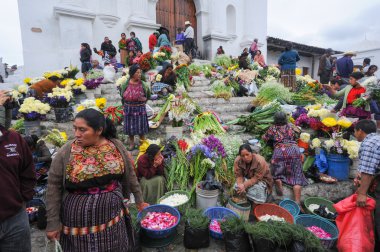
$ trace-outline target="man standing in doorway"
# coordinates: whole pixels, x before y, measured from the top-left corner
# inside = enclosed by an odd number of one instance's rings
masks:
[[[194,52],[194,46],[195,48],[194,39],[194,30],[192,26],[191,25],[190,21],[186,21],[185,24],[186,29],[185,30],[184,34],[185,38],[185,52],[189,57],[193,58],[195,57]]]
[[[320,76],[320,83],[324,84],[328,84],[332,75],[332,64],[331,55],[335,54],[334,53],[334,51],[330,48],[329,48],[324,52],[326,53],[322,55],[319,61],[318,76]]]

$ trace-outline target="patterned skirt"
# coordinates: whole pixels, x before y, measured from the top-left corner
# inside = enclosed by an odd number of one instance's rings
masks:
[[[70,228],[77,227],[91,227],[106,224],[120,214],[124,207],[122,194],[120,186],[116,190],[98,194],[78,194],[70,193],[64,200],[62,205],[61,216],[62,224]],[[61,233],[60,240],[64,252],[94,252],[117,251],[128,252],[133,251],[135,240],[134,231],[132,226],[130,217],[127,213],[112,225],[107,227],[102,231],[85,234],[70,234]]]
[[[124,130],[125,134],[131,136],[140,135],[144,135],[148,133],[149,127],[148,120],[145,103],[136,103],[126,102],[124,105]]]
[[[299,147],[294,144],[280,144],[275,147],[272,159],[272,173],[275,180],[279,179],[286,184],[293,185],[299,185],[303,186],[308,184],[308,183],[303,173],[302,167],[301,154],[299,150]]]
[[[281,71],[281,83],[283,83],[285,87],[287,87],[294,91],[295,89],[296,91],[296,78],[295,69],[286,69]]]

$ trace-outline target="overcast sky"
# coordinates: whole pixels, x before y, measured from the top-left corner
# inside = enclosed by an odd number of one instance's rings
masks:
[[[380,0],[268,0],[268,35],[292,41],[325,48],[330,47],[336,50],[355,50],[352,46],[361,42],[366,38],[369,40],[380,40]],[[0,0],[0,57],[3,57],[3,61],[12,64],[23,64],[21,37],[17,4],[17,0]],[[253,10],[252,22],[260,22],[260,20],[255,20]]]

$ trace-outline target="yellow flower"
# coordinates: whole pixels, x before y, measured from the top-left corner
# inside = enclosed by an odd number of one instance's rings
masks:
[[[318,148],[321,146],[321,142],[318,138],[314,138],[312,141],[311,146],[309,146],[313,149]]]
[[[77,112],[80,112],[84,110],[85,108],[86,110],[85,106],[81,105],[79,105],[76,109]]]
[[[59,83],[61,84],[59,85],[63,86],[67,86],[67,84],[68,84],[73,80],[71,79],[65,79]]]
[[[82,78],[77,78],[79,79],[75,80],[75,84],[76,86],[80,86],[83,85],[84,81],[84,79]]]
[[[22,94],[26,94],[28,90],[28,87],[25,85],[21,85],[19,86],[18,87],[18,92],[20,92]]]
[[[295,122],[294,118],[292,117],[290,117],[289,121],[294,124]]]
[[[162,78],[162,75],[161,74],[157,74],[156,79],[157,82],[160,82]]]
[[[97,107],[102,110],[105,108],[107,100],[105,99],[107,98],[103,98],[104,97],[100,98],[97,98],[95,101]]]
[[[23,81],[25,84],[29,84],[31,80],[32,79],[28,77],[23,80]]]
[[[337,121],[333,118],[332,117],[328,117],[324,119],[323,118],[322,122],[325,126],[329,127],[333,127],[337,125]]]
[[[300,68],[296,68],[295,72],[297,76],[298,75],[301,75],[302,72]]]
[[[67,141],[68,139],[66,132],[60,132],[60,136],[62,137],[64,141]]]
[[[352,124],[352,122],[345,117],[341,117],[343,118],[340,118],[337,122],[338,125],[344,128],[349,128]]]

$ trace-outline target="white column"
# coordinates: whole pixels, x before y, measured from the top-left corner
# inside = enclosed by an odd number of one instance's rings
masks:
[[[132,0],[131,3],[132,14],[133,16],[144,17],[148,17],[148,0]]]
[[[211,19],[210,32],[212,34],[223,34],[224,29],[223,28],[224,21],[223,23],[222,21],[223,19],[221,18],[225,18],[226,14],[226,6],[224,6],[223,1],[217,1],[213,0],[213,5],[212,3],[213,8],[210,8],[211,13],[210,14]]]

